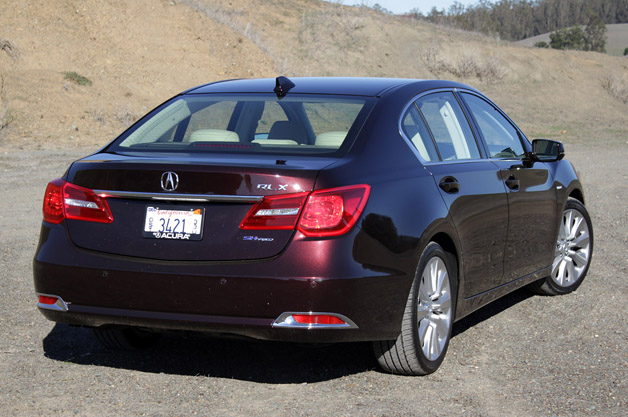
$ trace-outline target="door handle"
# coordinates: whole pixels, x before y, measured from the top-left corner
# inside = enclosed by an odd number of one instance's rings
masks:
[[[520,182],[514,175],[510,175],[505,181],[507,187],[513,191],[519,191],[520,186]]]
[[[453,193],[457,193],[459,190],[459,183],[457,179],[455,177],[447,176],[440,180],[439,187],[444,191],[451,194]]]

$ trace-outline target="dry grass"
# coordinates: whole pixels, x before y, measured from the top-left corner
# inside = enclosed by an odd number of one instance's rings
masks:
[[[241,18],[244,13],[242,11],[233,9],[229,10],[214,3],[206,3],[194,0],[184,0],[181,2],[201,12],[211,19],[230,28],[235,32],[247,38],[265,52],[268,53],[269,51],[262,37],[254,27],[254,23],[250,22],[245,24],[241,22]]]
[[[301,25],[298,38],[301,46],[308,50],[313,49],[312,46],[324,41],[333,45],[341,51],[354,50],[360,50],[368,43],[368,37],[360,30],[365,28],[368,11],[363,8],[349,8],[344,6],[338,2],[331,2],[324,5],[321,11],[317,11],[305,12],[302,16]]]

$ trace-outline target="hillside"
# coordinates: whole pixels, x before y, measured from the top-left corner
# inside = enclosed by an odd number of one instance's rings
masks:
[[[0,150],[7,151],[15,148],[38,149],[104,145],[143,113],[180,91],[199,84],[227,78],[314,75],[374,76],[455,79],[485,91],[519,123],[528,135],[552,137],[572,141],[598,137],[623,142],[628,135],[628,59],[587,52],[544,50],[531,48],[361,8],[344,7],[315,0],[176,0],[74,0],[39,1],[4,0],[0,6],[0,121]],[[92,82],[83,86],[64,76],[72,71]]]

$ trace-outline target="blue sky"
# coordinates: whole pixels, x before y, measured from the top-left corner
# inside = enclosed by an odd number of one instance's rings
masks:
[[[447,10],[456,0],[446,0],[442,1],[428,0],[359,0],[342,0],[342,3],[349,5],[360,4],[365,4],[372,7],[376,3],[385,8],[397,14],[405,13],[413,9],[417,8],[424,14],[429,13],[434,6],[439,10],[443,9]],[[457,2],[465,5],[469,5],[477,3],[477,0],[458,0]]]

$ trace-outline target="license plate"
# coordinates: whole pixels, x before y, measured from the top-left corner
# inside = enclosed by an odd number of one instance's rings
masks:
[[[178,209],[164,209],[149,205],[146,209],[146,213],[143,233],[143,237],[159,239],[188,240],[201,240],[203,227],[204,213],[204,209],[200,208]]]

